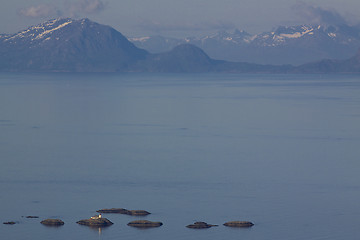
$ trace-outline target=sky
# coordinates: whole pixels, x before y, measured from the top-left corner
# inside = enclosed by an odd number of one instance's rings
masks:
[[[270,31],[278,26],[288,26],[300,24],[345,23],[352,25],[360,24],[360,0],[354,0],[220,0],[86,0],[6,0],[1,4],[0,13],[0,33],[15,33],[33,25],[41,23],[47,20],[61,17],[86,18],[99,23],[111,26],[126,36],[131,37],[154,35],[160,35],[170,37],[202,36],[220,31],[231,31],[235,29],[244,30],[252,34]]]

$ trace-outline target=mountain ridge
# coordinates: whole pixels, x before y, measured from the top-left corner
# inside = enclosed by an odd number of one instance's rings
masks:
[[[229,61],[235,61],[250,62],[260,64],[286,64],[299,65],[324,59],[346,59],[352,56],[360,46],[360,27],[344,25],[337,26],[331,25],[314,25],[306,24],[295,26],[280,26],[270,31],[252,35],[245,31],[236,29],[232,32],[221,31],[215,34],[201,37],[188,37],[180,39],[161,37],[162,36],[150,37],[127,38],[137,46],[153,53],[168,51],[177,45],[187,43],[193,44],[199,47],[209,54],[211,58],[219,59]]]
[[[199,47],[189,43],[178,45],[171,50],[155,54],[139,48],[132,43],[123,35],[112,27],[93,22],[87,18],[78,20],[67,18],[60,18],[47,21],[14,34],[2,34],[0,38],[0,71],[47,72],[226,72],[249,73],[284,73],[335,72],[360,72],[359,53],[353,57],[346,60],[326,60],[301,65],[297,67],[287,64],[278,65],[270,64],[256,64],[245,62],[231,62],[223,60],[217,60],[211,57]],[[246,38],[250,36],[246,32],[236,31],[237,36]],[[287,33],[294,37],[299,37],[296,29],[292,29],[292,33]],[[302,28],[302,35],[309,34],[310,29]],[[283,34],[289,29],[278,29]],[[282,35],[288,37],[289,35]]]

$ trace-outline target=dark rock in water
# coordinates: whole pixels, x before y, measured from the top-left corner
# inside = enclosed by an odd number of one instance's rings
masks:
[[[26,218],[39,218],[39,216],[26,216]]]
[[[151,213],[144,210],[127,210],[125,214],[129,215],[138,216],[145,216],[150,214]]]
[[[9,225],[13,225],[17,223],[12,221],[11,221],[9,222],[3,222],[3,224]]]
[[[97,211],[97,212],[102,213],[116,213],[129,215],[138,216],[145,216],[151,214],[151,213],[144,210],[129,210],[122,208],[113,208],[109,209],[102,209]]]
[[[129,226],[140,228],[146,228],[159,227],[163,225],[163,223],[159,222],[154,222],[146,220],[136,220],[138,221],[133,221],[127,224]]]
[[[113,223],[106,218],[94,218],[93,216],[93,218],[81,220],[77,222],[78,224],[83,225],[94,227],[100,227],[109,226],[113,224]]]
[[[246,221],[232,221],[228,222],[222,225],[225,225],[223,226],[234,227],[252,227],[254,224],[252,222]]]
[[[40,223],[44,225],[51,226],[60,226],[64,225],[64,222],[62,220],[58,219],[47,219],[40,222]]]
[[[219,226],[217,225],[208,224],[205,222],[196,222],[193,224],[188,225],[185,227],[195,229],[201,229],[210,228],[215,226]]]

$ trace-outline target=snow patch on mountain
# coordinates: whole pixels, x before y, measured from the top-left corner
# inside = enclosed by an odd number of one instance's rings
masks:
[[[66,22],[52,29],[47,30],[46,31],[44,27],[43,30],[44,28],[44,32],[43,32],[36,37],[35,39],[39,39],[44,37],[46,35],[51,33],[64,27],[67,25],[72,23],[72,21],[67,21],[69,22]]]
[[[150,39],[151,38],[147,36],[145,37],[135,37],[129,38],[129,41],[131,41],[144,42]]]
[[[305,34],[309,34],[309,33],[313,32],[313,29],[307,29],[306,31],[302,32],[298,32],[287,34],[280,34],[280,37],[289,38],[299,38],[305,35]]]
[[[4,41],[9,41],[16,38],[24,38],[26,34],[27,33],[31,31],[30,29],[26,30],[25,30],[14,35],[5,39]]]
[[[48,35],[72,23],[74,21],[71,19],[67,19],[60,18],[56,19],[50,20],[44,23],[34,26],[31,27],[27,29],[11,35],[4,35],[1,39],[5,42],[10,41],[8,42],[13,42],[17,40],[28,39],[29,41],[33,41],[45,38],[45,36],[47,40]]]

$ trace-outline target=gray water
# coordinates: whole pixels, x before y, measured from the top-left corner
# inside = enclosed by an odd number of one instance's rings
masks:
[[[223,239],[266,240],[315,240],[336,239],[358,240],[360,233],[360,75],[308,75],[162,74],[28,74],[0,73],[0,222],[17,221],[15,225],[0,224],[1,239],[87,239],[216,240]],[[140,218],[110,214],[104,215],[115,224],[101,230],[78,225],[76,221],[94,216],[97,209],[112,208],[144,209],[153,213],[143,219],[164,222],[163,226],[155,229],[141,230],[128,227],[126,223]],[[255,227],[244,229],[227,228],[221,224],[234,220],[247,220],[255,223]],[[55,228],[42,226],[39,222],[47,218],[60,218],[66,223],[63,227]],[[196,221],[203,221],[220,226],[204,230],[194,230],[184,227]],[[40,219],[27,219],[22,216],[37,215]]]

